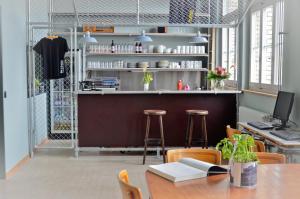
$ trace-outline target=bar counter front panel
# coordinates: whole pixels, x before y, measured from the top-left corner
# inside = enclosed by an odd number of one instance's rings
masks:
[[[140,147],[144,145],[144,141],[146,120],[143,110],[148,109],[162,109],[168,112],[163,118],[165,141],[166,146],[175,147],[184,146],[187,123],[187,116],[184,110],[191,109],[201,109],[208,110],[207,123],[208,140],[209,146],[213,146],[226,136],[226,124],[235,127],[237,119],[236,108],[236,93],[210,94],[206,93],[192,94],[135,94],[78,94],[78,115],[79,147]],[[154,116],[151,120],[150,136],[159,138],[159,133],[158,118]],[[200,136],[200,119],[195,120],[194,136]]]

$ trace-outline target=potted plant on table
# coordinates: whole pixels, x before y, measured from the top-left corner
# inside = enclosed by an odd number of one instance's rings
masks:
[[[144,90],[147,91],[149,90],[149,86],[152,81],[153,81],[153,77],[152,73],[145,71],[144,72],[143,82],[144,84]]]
[[[225,84],[224,80],[225,80],[229,78],[231,74],[224,68],[220,67],[222,66],[218,66],[213,69],[214,70],[209,70],[207,78],[209,80],[211,80],[212,86],[215,89],[224,89]]]
[[[239,187],[255,187],[257,182],[257,164],[258,160],[255,152],[253,152],[253,147],[255,147],[255,142],[252,136],[244,134],[234,134],[233,137],[233,143],[226,137],[217,144],[216,148],[222,152],[223,159],[229,159],[230,173],[230,181],[231,185]]]

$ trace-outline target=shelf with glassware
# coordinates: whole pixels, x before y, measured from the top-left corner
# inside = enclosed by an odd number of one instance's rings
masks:
[[[150,72],[200,72],[201,84],[206,88],[207,84],[205,77],[208,70],[209,54],[209,41],[202,42],[190,42],[194,44],[188,44],[190,39],[178,40],[171,37],[168,41],[164,38],[160,38],[160,40],[156,40],[152,43],[142,42],[135,40],[134,44],[129,38],[125,39],[123,37],[119,38],[109,38],[113,41],[109,44],[106,43],[106,37],[100,37],[102,34],[97,34],[98,43],[88,43],[83,46],[83,62],[84,80],[90,79],[92,73],[94,72],[143,72],[145,67]],[[191,34],[186,37],[194,36],[197,34]],[[164,33],[156,33],[160,35]],[[162,45],[167,44],[168,46]],[[107,34],[108,36],[112,34]],[[101,75],[100,73],[96,75]]]
[[[86,56],[126,56],[143,57],[178,57],[208,57],[209,55],[205,53],[203,54],[187,54],[169,53],[87,53]]]
[[[204,68],[195,69],[177,68],[147,68],[147,71],[150,72],[208,72],[208,69]],[[142,68],[86,68],[86,71],[116,71],[133,72],[144,72],[144,69]]]
[[[109,47],[108,45],[87,45],[88,52],[84,54],[85,61],[84,62],[85,66],[84,67],[86,71],[139,71],[146,67],[150,69],[149,70],[158,72],[161,71],[179,71],[177,72],[186,71],[207,71],[207,64],[203,64],[203,60],[187,60],[186,59],[190,57],[206,59],[210,55],[206,53],[205,46],[179,46],[175,49],[169,48],[167,53],[164,52],[166,48],[161,46],[157,47],[151,46],[153,45],[148,46],[148,50],[145,50],[143,54],[141,49],[135,50],[140,52],[133,53],[134,46],[125,44],[126,45],[117,45],[116,50],[110,52],[113,47]],[[105,56],[128,57],[175,57],[173,58],[183,57],[185,60],[180,61],[174,62],[167,60],[161,60],[154,63],[150,61],[133,63],[128,62],[124,60],[112,61],[102,61],[98,60],[96,61],[86,60],[91,56],[95,57],[99,56],[101,57]],[[152,52],[154,51],[162,51],[160,52]],[[140,47],[136,47],[136,49]]]

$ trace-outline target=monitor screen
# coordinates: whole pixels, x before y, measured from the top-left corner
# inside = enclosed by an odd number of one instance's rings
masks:
[[[293,93],[281,91],[279,91],[278,94],[277,98],[273,115],[273,117],[282,121],[282,122],[286,122],[289,120],[289,116],[291,112],[293,104],[295,94]]]

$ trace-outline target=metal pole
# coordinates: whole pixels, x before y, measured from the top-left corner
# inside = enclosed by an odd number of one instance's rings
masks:
[[[73,70],[73,52],[75,52],[75,50],[73,44],[74,44],[73,37],[73,31],[74,30],[70,29],[71,36],[70,38],[71,42],[70,61],[70,85],[71,103],[71,118],[70,116],[71,122],[71,144],[73,149],[74,147],[74,114],[73,110],[74,106],[74,91],[73,93],[74,86],[74,82],[73,75],[74,77]]]
[[[140,0],[137,0],[137,25],[141,24],[140,23]]]
[[[32,159],[33,155],[33,144],[32,140],[33,136],[33,125],[32,120],[33,122],[32,111],[33,104],[32,93],[32,80],[31,76],[32,68],[32,58],[30,49],[31,43],[30,44],[31,38],[31,26],[29,25],[30,23],[30,14],[31,14],[30,10],[31,0],[27,0],[27,16],[26,25],[27,31],[26,29],[27,35],[27,42],[26,40],[27,50],[26,54],[27,58],[27,77],[28,97],[29,101],[28,106],[28,143],[29,155]]]

